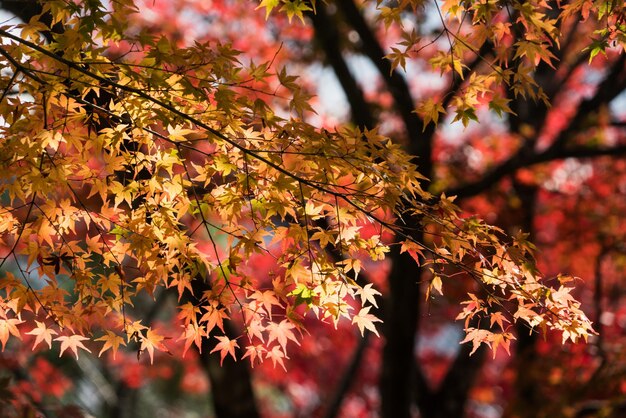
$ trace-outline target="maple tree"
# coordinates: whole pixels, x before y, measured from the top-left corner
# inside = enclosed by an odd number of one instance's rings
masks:
[[[287,16],[280,24],[288,27],[306,15],[349,97],[355,126],[317,127],[304,121],[311,118],[311,96],[280,62],[285,60],[274,47],[272,59],[246,58],[218,37],[204,42],[176,42],[143,25],[131,26],[135,3],[114,1],[108,9],[95,0],[78,4],[51,1],[17,34],[5,25],[1,55],[9,72],[3,74],[3,183],[2,263],[14,268],[3,276],[2,346],[12,337],[35,335],[35,345],[52,342],[78,356],[79,349],[116,355],[121,346],[134,344],[137,354],[171,350],[179,340],[183,356],[193,345],[204,355],[219,351],[221,363],[229,358],[269,361],[284,368],[288,342],[299,343],[309,314],[340,327],[344,317],[361,331],[377,331],[375,311],[384,316],[386,343],[383,359],[403,353],[383,370],[383,415],[406,416],[411,397],[408,381],[422,281],[428,295],[442,294],[455,276],[475,279],[458,317],[465,320],[467,352],[475,352],[482,343],[509,348],[518,318],[531,327],[560,329],[564,340],[588,336],[593,330],[571,294],[571,278],[560,275],[554,289],[545,284],[533,263],[532,247],[522,234],[510,240],[502,230],[461,214],[449,195],[472,196],[523,167],[568,156],[614,154],[616,148],[572,146],[559,137],[541,153],[521,114],[535,112],[537,130],[548,115],[547,103],[557,93],[537,84],[532,71],[551,71],[557,61],[558,43],[582,13],[585,25],[595,25],[595,18],[608,22],[590,46],[574,40],[576,58],[588,46],[591,58],[608,49],[618,75],[624,60],[609,43],[624,41],[618,6],[581,2],[564,6],[558,20],[548,15],[545,5],[529,3],[467,5],[447,2],[441,7],[443,30],[426,42],[413,30],[403,30],[405,14],[416,13],[422,2],[402,2],[394,7],[379,6],[379,23],[386,28],[391,54],[385,53],[352,2],[333,4],[350,22],[391,91],[400,119],[384,108],[375,116],[329,41],[329,6],[299,1],[261,2],[259,16],[272,19],[274,6]],[[519,153],[487,173],[456,173],[432,142],[447,112],[467,126],[484,106],[518,124],[502,150],[519,145]],[[397,66],[404,66],[424,50],[435,69],[443,73],[452,86],[447,94],[415,104]],[[136,314],[132,307],[171,288],[177,296],[180,322],[167,334]],[[370,276],[371,261],[382,261],[388,253],[392,260],[387,296],[393,301],[380,312],[375,298],[385,286]],[[251,263],[257,256],[272,259],[270,274],[261,278]],[[376,128],[376,118],[404,124],[405,133]],[[436,51],[434,45],[444,35],[449,42]],[[471,182],[454,188],[456,175]],[[227,331],[233,320],[243,332]],[[411,155],[421,157],[415,167]],[[405,392],[397,401],[398,386]]]

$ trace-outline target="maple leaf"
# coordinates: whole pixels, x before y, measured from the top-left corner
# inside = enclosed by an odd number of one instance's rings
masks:
[[[17,325],[24,322],[24,321],[14,318],[6,319],[8,318],[0,318],[0,341],[2,344],[2,349],[3,351],[10,335],[16,336],[17,338],[21,338],[20,333],[16,326]]]
[[[61,343],[59,358],[69,348],[76,355],[76,359],[78,359],[78,347],[86,351],[92,353],[89,349],[83,345],[82,341],[86,341],[90,339],[80,335],[71,335],[69,336],[61,336],[54,339],[54,341],[60,341]]]
[[[544,318],[536,312],[528,307],[523,305],[520,305],[517,310],[514,314],[514,319],[522,319],[526,321],[532,328],[544,322]]]
[[[510,345],[511,341],[516,339],[516,337],[510,333],[494,333],[491,338],[492,342],[492,346],[493,358],[495,359],[496,354],[498,346],[502,346],[510,356]]]
[[[272,306],[282,306],[278,299],[276,297],[274,291],[269,290],[265,291],[257,291],[253,293],[250,297],[255,300],[260,304],[261,304],[271,320],[272,316]]]
[[[426,297],[427,301],[430,298],[431,292],[433,289],[438,293],[443,296],[442,285],[442,280],[440,276],[439,275],[435,275],[430,282],[426,292]]]
[[[156,333],[156,332],[149,328],[146,332],[146,335],[141,337],[141,341],[140,352],[147,351],[150,357],[150,363],[153,364],[154,349],[161,351],[168,351],[162,342],[165,337]]]
[[[116,358],[116,354],[118,350],[120,345],[126,346],[126,343],[123,338],[110,330],[106,330],[106,335],[105,335],[94,340],[97,341],[104,341],[103,346],[97,357],[99,357],[105,352],[110,349],[112,350],[114,360]]]
[[[308,218],[312,220],[318,219],[322,217],[320,214],[324,210],[324,206],[320,205],[315,205],[314,201],[308,200],[305,206],[305,211],[304,211]]]
[[[374,333],[375,335],[379,336],[378,332],[374,324],[376,322],[383,322],[377,318],[373,315],[369,313],[371,306],[366,307],[361,309],[358,314],[353,317],[352,323],[357,324],[362,336],[364,333],[365,329],[367,329]]]
[[[393,72],[399,65],[404,71],[406,66],[406,59],[408,55],[406,51],[402,51],[395,47],[391,47],[392,52],[384,57],[385,58],[391,61],[391,66],[389,75],[393,74]]]
[[[273,323],[269,324],[267,328],[268,332],[268,346],[272,341],[277,340],[282,349],[286,352],[286,345],[288,340],[292,340],[294,342],[298,345],[300,344],[295,335],[291,330],[297,327],[292,323],[286,319],[277,324]]]
[[[337,263],[340,265],[344,266],[342,270],[345,274],[353,269],[354,273],[355,278],[358,277],[359,272],[360,274],[362,262],[358,259],[354,259],[350,258],[351,259],[346,259],[339,262]]]
[[[325,247],[329,244],[327,243],[331,243],[335,242],[336,237],[335,236],[335,231],[331,231],[321,230],[323,231],[318,231],[312,234],[311,239],[311,241],[317,241],[321,247]]]
[[[504,98],[500,96],[496,95],[496,96],[492,97],[489,103],[489,108],[494,111],[498,114],[498,116],[502,117],[503,112],[509,113],[515,115],[516,115],[511,109],[508,104],[512,100]]]
[[[228,319],[229,317],[224,308],[216,308],[217,302],[209,306],[205,306],[204,309],[208,311],[201,317],[199,321],[200,323],[207,322],[206,327],[206,332],[209,333],[217,325],[220,330],[224,333],[223,323],[224,319]]]
[[[280,364],[285,371],[286,371],[286,367],[285,367],[283,359],[288,357],[284,353],[279,346],[274,346],[273,348],[266,353],[266,358],[267,358],[271,359],[274,367],[276,366],[276,363]]]
[[[250,339],[251,338],[256,337],[262,342],[264,342],[263,332],[266,328],[260,319],[254,317],[249,320],[245,329]]]
[[[127,324],[126,323],[125,332],[127,336],[127,340],[129,341],[132,339],[137,339],[141,332],[147,328],[147,327],[141,324],[141,320],[140,320]]]
[[[420,104],[414,112],[418,113],[423,119],[423,126],[422,128],[424,132],[431,121],[437,126],[439,120],[440,114],[445,114],[445,110],[443,106],[432,98],[429,98]]]
[[[202,340],[206,335],[205,326],[199,326],[194,323],[188,323],[183,334],[177,341],[184,339],[185,343],[182,355],[184,357],[186,353],[191,346],[192,343],[195,344],[198,349],[199,353],[203,352],[201,351]]]
[[[46,242],[49,246],[54,247],[54,238],[57,234],[57,230],[55,228],[47,219],[43,219],[40,225],[39,230],[37,234],[38,239],[40,243]]]
[[[196,323],[197,319],[197,314],[200,313],[200,308],[194,305],[190,302],[188,302],[183,305],[178,307],[180,311],[177,317],[182,320],[184,324]]]
[[[297,16],[304,24],[304,17],[303,12],[313,10],[302,0],[292,0],[287,2],[281,7],[280,11],[286,12],[290,23],[293,16]]]
[[[368,302],[377,308],[378,308],[375,296],[379,296],[382,295],[380,292],[373,288],[373,284],[369,283],[363,287],[357,289],[355,293],[360,296],[362,305],[363,306]]]
[[[37,327],[30,331],[25,334],[31,335],[35,335],[36,337],[35,341],[32,348],[34,350],[37,345],[43,341],[47,343],[49,348],[53,347],[52,346],[52,335],[57,335],[57,332],[55,330],[46,327],[45,323],[36,321]]]
[[[220,365],[222,365],[226,355],[230,354],[236,362],[235,348],[238,348],[239,346],[237,343],[236,339],[230,339],[226,336],[216,336],[219,342],[211,352],[211,353],[219,351],[221,355]]]
[[[266,10],[266,14],[265,19],[269,18],[269,16],[272,10],[280,4],[280,0],[261,0],[260,4],[256,8],[255,10],[257,10],[264,7]]]
[[[487,330],[476,328],[468,328],[466,331],[466,338],[459,343],[461,344],[472,341],[473,346],[472,350],[469,355],[473,355],[483,342],[484,343],[491,347],[491,343],[493,334],[492,332]]]
[[[355,239],[358,235],[361,228],[360,226],[351,226],[349,227],[345,227],[341,228],[340,232],[337,237],[336,240],[336,244],[339,244],[342,240],[347,243],[348,242]]]
[[[504,322],[510,322],[504,315],[503,313],[498,311],[490,314],[490,326],[493,326],[495,322],[499,325],[500,329],[504,330]]]
[[[250,345],[246,347],[246,351],[242,357],[242,359],[249,358],[252,369],[258,363],[262,362],[263,357],[263,353],[265,353],[268,351],[261,345]]]
[[[422,247],[412,241],[406,241],[402,242],[400,253],[408,252],[411,257],[419,266],[422,262],[421,258],[423,257]]]

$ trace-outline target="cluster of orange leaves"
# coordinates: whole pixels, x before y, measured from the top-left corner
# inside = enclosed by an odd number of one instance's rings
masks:
[[[512,322],[523,319],[532,327],[562,330],[564,340],[588,336],[593,331],[578,302],[571,297],[566,278],[560,278],[559,288],[548,288],[532,265],[531,246],[522,237],[507,243],[503,233],[474,218],[463,218],[448,196],[435,197],[420,187],[423,180],[409,155],[377,131],[343,127],[332,132],[309,125],[303,119],[310,97],[300,88],[296,77],[269,64],[241,64],[231,46],[216,43],[181,47],[147,33],[125,33],[124,15],[136,12],[132,0],[114,2],[110,11],[96,1],[72,5],[54,0],[45,3],[44,12],[64,28],[47,44],[42,33],[52,33],[40,19],[21,25],[19,36],[8,27],[1,27],[0,62],[13,71],[0,76],[17,95],[4,94],[0,112],[5,122],[0,128],[1,264],[13,271],[4,271],[0,286],[0,341],[4,349],[10,336],[20,337],[20,324],[31,324],[28,334],[36,336],[34,345],[60,343],[60,354],[68,350],[75,354],[98,341],[100,355],[134,342],[153,359],[155,351],[167,351],[166,337],[128,312],[135,302],[173,291],[177,297],[184,352],[210,338],[217,340],[211,351],[235,358],[239,347],[252,364],[267,359],[284,367],[289,340],[297,344],[303,316],[309,313],[336,325],[341,318],[376,334],[377,317],[370,312],[380,292],[357,279],[365,260],[381,261],[394,244],[413,255],[418,265],[432,269],[429,292],[443,293],[442,265],[458,268],[481,285],[484,295],[471,295],[458,318],[466,320],[467,341],[509,348]],[[528,71],[540,61],[551,62],[545,45],[558,39],[539,3],[525,2],[533,7],[519,10],[528,38],[515,45],[519,68],[496,68],[491,74],[471,74],[467,90],[455,100],[456,118],[464,123],[475,118],[476,96],[491,94],[497,111],[510,112],[505,99],[498,99],[497,86],[509,84],[536,99],[542,97],[529,80]],[[479,9],[483,3],[470,3],[475,22],[495,44],[506,47],[510,28],[497,24],[498,8]],[[465,78],[464,55],[475,40],[459,35],[450,52],[435,58],[432,64]],[[257,276],[246,267],[253,253],[274,258],[276,267],[272,281]],[[123,40],[141,48],[126,56],[108,58],[107,45]],[[404,2],[395,9],[381,8],[381,17],[389,25],[397,23],[403,7],[418,6],[417,2]],[[436,124],[444,109],[431,100],[416,110]],[[391,60],[399,66],[419,41],[407,33],[404,53],[397,49]],[[282,8],[291,18],[309,9],[305,2],[282,1]],[[415,218],[427,239],[419,240],[397,220]],[[447,1],[442,8],[453,20],[467,11],[463,4]],[[281,109],[248,94],[252,89],[273,98],[287,96]],[[234,337],[225,332],[224,321],[237,320],[244,334]],[[365,225],[373,225],[378,234],[363,233]],[[280,2],[263,1],[268,12]],[[380,238],[391,231],[393,243]]]

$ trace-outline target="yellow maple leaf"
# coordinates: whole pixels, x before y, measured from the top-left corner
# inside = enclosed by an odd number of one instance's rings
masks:
[[[266,15],[265,18],[267,19],[269,16],[272,10],[279,5],[280,1],[281,0],[262,0],[259,5],[254,9],[257,10],[264,7],[265,7],[266,11]]]

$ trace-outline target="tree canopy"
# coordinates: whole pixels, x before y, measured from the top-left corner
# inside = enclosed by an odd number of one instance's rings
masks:
[[[471,195],[523,167],[595,150],[599,156],[615,150],[579,144],[565,148],[559,137],[543,146],[529,125],[515,155],[467,186],[447,187],[432,161],[432,137],[443,120],[468,127],[485,109],[507,120],[527,111],[520,102],[548,108],[559,87],[539,84],[537,75],[560,62],[595,61],[605,53],[623,61],[624,26],[622,5],[612,2],[579,1],[560,5],[543,2],[364,2],[358,6],[384,28],[391,41],[384,59],[373,61],[386,76],[403,123],[411,127],[402,138],[392,138],[367,110],[359,114],[360,94],[349,97],[353,122],[333,126],[315,122],[312,93],[280,58],[280,47],[262,61],[217,38],[185,42],[133,22],[139,6],[133,1],[50,1],[24,23],[0,26],[2,73],[0,159],[0,268],[0,342],[4,348],[11,339],[34,335],[33,348],[43,344],[77,356],[83,350],[115,356],[121,346],[132,346],[139,356],[171,351],[171,342],[182,341],[182,357],[193,347],[256,365],[266,360],[279,367],[303,337],[310,317],[335,325],[347,320],[361,332],[378,333],[378,323],[394,314],[378,304],[384,288],[367,277],[373,263],[393,256],[395,269],[416,269],[400,287],[424,283],[426,298],[445,293],[448,284],[460,278],[476,283],[457,310],[473,354],[482,345],[509,350],[518,320],[530,329],[559,330],[563,342],[589,338],[595,331],[572,293],[577,280],[567,275],[544,276],[537,267],[529,237],[487,223],[455,205],[455,196]],[[287,18],[286,28],[308,19],[321,26],[331,5],[346,15],[362,12],[352,3],[263,0],[257,5],[241,6],[271,19]],[[428,63],[451,86],[446,94],[425,96],[407,109],[402,97],[400,72],[419,54],[428,54]],[[177,300],[176,329],[159,329],[133,307],[172,292]],[[442,26],[435,35],[418,32],[406,17],[428,8]],[[600,27],[586,44],[571,36],[578,24]],[[253,263],[260,257],[272,260],[268,273],[261,276]],[[356,22],[358,39],[374,49],[378,46]],[[576,43],[571,57],[560,54],[562,44]],[[333,63],[344,89],[349,82]],[[227,323],[234,323],[241,332],[229,332]]]

